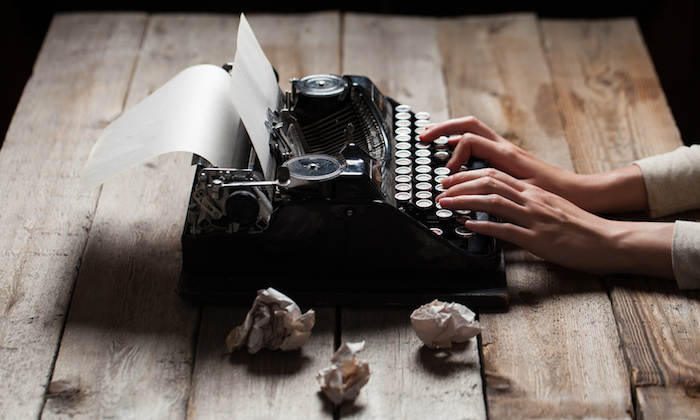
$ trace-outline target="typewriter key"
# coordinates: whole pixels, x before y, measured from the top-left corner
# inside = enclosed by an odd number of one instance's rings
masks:
[[[447,209],[440,209],[436,211],[436,216],[441,219],[447,219],[453,216],[453,212],[451,210]]]
[[[422,142],[416,142],[415,146],[416,146],[417,149],[429,149],[430,145]]]
[[[408,158],[400,158],[395,160],[397,166],[408,166],[412,164],[412,160]]]
[[[427,112],[417,112],[415,115],[416,119],[422,119],[426,120],[430,119],[430,114]]]
[[[409,127],[411,124],[410,120],[397,120],[394,124],[398,127]]]
[[[414,129],[414,133],[418,135],[422,134],[425,130],[425,127],[423,126],[419,126]]]
[[[421,209],[425,210],[431,208],[433,204],[433,201],[429,199],[420,199],[416,201],[416,206]]]
[[[472,210],[464,209],[458,209],[456,210],[455,210],[458,214],[467,216],[472,214]]]
[[[395,152],[395,156],[397,159],[404,158],[410,158],[411,156],[411,152],[408,150],[398,150]]]
[[[404,204],[409,202],[411,198],[411,194],[407,192],[398,192],[395,194],[395,198],[399,203]]]
[[[448,139],[446,136],[442,136],[437,139],[436,139],[432,142],[437,145],[443,145],[443,146],[448,144]]]
[[[405,183],[409,183],[412,181],[412,177],[409,175],[399,175],[395,177],[395,180],[397,184]]]
[[[428,157],[417,157],[415,160],[416,165],[430,165],[431,161],[432,160]]]
[[[415,180],[418,182],[429,182],[432,180],[432,176],[430,174],[424,173],[420,173],[415,176]]]
[[[445,176],[450,174],[450,170],[446,167],[437,167],[439,168],[435,168],[434,173],[437,175],[445,175]]]
[[[410,141],[410,136],[406,134],[399,134],[395,136],[395,140],[398,142],[406,142]]]
[[[400,135],[408,135],[411,133],[411,129],[408,127],[399,127],[395,129],[395,134]]]
[[[443,192],[447,190],[449,188],[447,188],[440,183],[437,183],[435,187],[435,190],[439,192]]]
[[[397,150],[408,150],[411,148],[411,144],[408,142],[400,142],[395,145]]]
[[[442,180],[446,178],[448,176],[443,175],[439,175],[435,177],[435,181],[437,184],[441,184]]]
[[[395,116],[396,119],[399,120],[410,120],[411,118],[411,114],[407,112],[398,112]]]
[[[418,191],[414,194],[417,199],[425,199],[429,200],[432,199],[432,193],[429,191]]]
[[[458,224],[463,225],[465,224],[467,220],[470,220],[470,217],[463,215],[459,215],[461,216],[457,216],[455,220]]]
[[[430,191],[432,188],[432,184],[429,182],[420,182],[416,184],[416,189],[422,191]]]
[[[443,234],[443,230],[441,228],[437,227],[432,227],[431,226],[430,231],[439,236],[441,236]]]
[[[395,111],[398,113],[408,113],[410,110],[411,109],[409,105],[405,104],[401,104],[396,106]]]
[[[430,121],[425,119],[419,119],[415,121],[414,125],[417,127],[425,127],[430,124]]]
[[[417,173],[429,173],[433,170],[432,169],[430,166],[426,165],[420,165],[415,167],[415,169]]]
[[[475,234],[474,232],[467,229],[466,227],[462,226],[457,226],[454,231],[457,236],[464,238],[468,238],[474,235]]]
[[[445,162],[449,160],[450,156],[449,152],[445,151],[436,151],[434,155],[432,156],[437,160],[443,162]]]
[[[410,192],[412,189],[412,185],[409,183],[400,183],[395,186],[396,191],[401,192]]]
[[[418,157],[429,157],[431,154],[430,150],[429,150],[425,148],[418,148],[414,153],[415,156]]]
[[[396,168],[395,171],[397,175],[407,175],[411,174],[411,167],[405,166],[400,166]]]

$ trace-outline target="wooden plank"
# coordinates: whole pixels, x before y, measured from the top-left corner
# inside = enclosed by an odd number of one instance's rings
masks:
[[[366,341],[365,348],[357,357],[369,363],[371,378],[354,403],[340,405],[340,418],[377,419],[398,418],[463,419],[486,419],[478,341],[474,338],[451,349],[439,350],[426,348],[417,337],[410,324],[409,318],[413,308],[391,307],[373,309],[345,307],[342,312],[341,325],[341,338],[343,342]]]
[[[134,168],[104,184],[73,297],[51,384],[53,393],[48,400],[42,417],[106,417],[183,418],[186,412],[199,313],[198,308],[182,301],[174,292],[181,267],[180,238],[192,180],[191,154],[166,155]],[[127,110],[186,67],[202,63],[224,63],[235,50],[231,30],[238,18],[233,16],[191,15],[158,15],[150,18],[125,108]]]
[[[98,191],[76,194],[80,172],[95,139],[106,124],[120,112],[145,25],[146,15],[137,13],[114,15],[57,15],[52,22],[30,78],[22,96],[0,153],[0,177],[3,181],[0,187],[0,216],[0,408],[0,418],[38,418],[41,412],[73,288],[96,206]]]
[[[665,280],[649,279],[637,277],[626,279],[615,278],[610,280],[614,309],[626,355],[630,363],[632,384],[641,387],[652,386],[691,387],[700,385],[700,355],[697,350],[700,342],[700,291],[678,292],[676,287]]]
[[[696,419],[700,418],[700,394],[697,385],[693,387],[639,387],[636,389],[637,395],[637,412],[641,414],[637,417],[641,420],[689,419]]]
[[[452,116],[474,115],[509,140],[546,161],[566,169],[573,170],[568,146],[563,139],[562,124],[557,109],[551,78],[539,44],[533,15],[514,14],[510,15],[448,19],[441,21],[440,29],[448,90],[450,94],[450,110]]]
[[[284,352],[264,349],[253,355],[242,349],[228,354],[224,341],[231,329],[243,322],[248,308],[224,307],[204,307],[197,351],[188,414],[189,419],[233,418],[248,419],[294,418],[315,419],[330,419],[333,415],[333,407],[319,392],[319,386],[315,377],[318,372],[330,364],[330,359],[334,351],[335,308],[316,308],[316,323],[308,342],[299,350]]]
[[[629,165],[633,160],[669,151],[681,145],[680,135],[674,121],[636,23],[632,18],[601,21],[568,21],[546,20],[542,21],[542,29],[557,95],[557,102],[560,109],[576,170],[581,173],[595,173]]]
[[[450,352],[437,352],[424,348],[413,331],[409,320],[410,308],[343,308],[341,323],[341,342],[366,341],[365,350],[359,356],[369,362],[372,377],[354,404],[341,405],[340,418],[384,419],[389,418],[465,418],[482,419],[486,417],[476,339]],[[437,19],[347,14],[344,21],[343,73],[365,75],[373,81],[384,94],[409,105],[415,110],[430,111],[433,120],[439,121],[447,118],[447,97],[438,45]]]
[[[330,358],[334,352],[335,330],[335,308],[316,308],[317,323],[308,342],[301,350],[287,353],[279,351],[262,351],[255,355],[248,355],[243,349],[227,356],[224,340],[232,328],[242,323],[248,308],[229,308],[205,307],[203,311],[188,414],[188,418],[240,418],[244,419],[298,417],[311,419],[332,417],[332,405],[318,395],[319,387],[315,377],[316,373],[330,364]],[[280,87],[288,89],[287,79],[318,73],[338,73],[340,64],[339,50],[340,28],[339,14],[334,12],[300,15],[246,15],[263,49],[280,76]]]
[[[510,247],[505,256],[511,306],[507,313],[483,313],[480,318],[484,328],[482,335],[483,360],[489,416],[493,418],[629,418],[632,407],[627,376],[610,302],[597,278],[544,263],[527,252]],[[446,70],[453,115],[474,115],[490,124],[512,141],[553,164],[572,170],[572,164],[556,106],[552,81],[541,45],[536,16],[525,14],[447,19],[440,22],[443,57],[447,57]]]
[[[447,100],[447,93],[440,65],[441,59],[437,46],[437,33],[436,22],[429,18],[347,14],[345,20],[345,26],[343,42],[343,73],[368,76],[384,95],[390,96],[399,102],[410,105],[414,111],[428,111],[433,121],[442,121],[448,117]]]
[[[559,100],[577,171],[585,173],[625,166],[636,159],[672,150],[683,144],[636,24],[632,19],[619,20],[586,22],[543,21],[542,30],[545,37]],[[653,417],[652,413],[658,406],[658,395],[668,395],[675,402],[664,405],[666,417],[685,417],[684,407],[695,404],[693,400],[681,401],[686,394],[677,391],[677,387],[696,387],[700,377],[700,359],[698,355],[700,307],[697,292],[679,292],[670,282],[639,277],[629,278],[610,277],[607,282],[625,353],[629,362],[632,384],[639,387],[636,392],[640,396],[647,395],[647,404],[639,403],[640,417]],[[670,387],[665,390],[652,385]]]

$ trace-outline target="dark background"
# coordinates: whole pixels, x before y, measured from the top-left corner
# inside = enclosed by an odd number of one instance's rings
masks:
[[[73,11],[93,11],[134,10],[156,12],[215,12],[219,13],[260,12],[303,12],[323,10],[341,10],[361,12],[440,16],[528,11],[537,13],[541,17],[564,18],[595,18],[636,17],[679,129],[686,143],[700,143],[699,110],[700,86],[697,69],[700,64],[700,2],[685,0],[600,1],[596,0],[566,2],[548,0],[544,1],[494,1],[446,0],[423,2],[408,0],[361,0],[338,4],[326,1],[310,0],[302,2],[271,0],[231,0],[225,1],[197,0],[184,4],[177,1],[145,0],[105,0],[101,1],[77,0],[60,1],[61,5],[48,5],[25,0],[0,0],[0,55],[3,59],[0,72],[3,87],[0,102],[0,147],[24,86],[31,73],[33,64],[54,13]]]

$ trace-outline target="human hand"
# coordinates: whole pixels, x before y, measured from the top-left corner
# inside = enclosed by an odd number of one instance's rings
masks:
[[[488,161],[490,165],[524,182],[553,193],[587,211],[603,213],[610,212],[640,211],[648,208],[646,191],[642,176],[641,170],[635,165],[604,173],[584,175],[565,170],[550,164],[525,151],[502,137],[485,124],[474,117],[469,116],[429,125],[419,138],[424,142],[430,142],[442,136],[449,136],[449,142],[454,148],[451,158],[446,165],[453,174],[459,171],[461,165],[473,156]]]
[[[487,161],[493,166],[509,174],[514,177],[560,195],[567,190],[568,184],[573,183],[570,179],[578,176],[574,173],[570,172],[547,163],[522,149],[505,139],[475,117],[467,116],[427,126],[425,131],[420,135],[420,140],[424,142],[430,142],[442,136],[448,136],[450,145],[454,148],[451,157],[446,166],[454,173],[458,172],[461,165],[473,156]]]
[[[673,225],[669,223],[622,222],[605,219],[587,212],[562,197],[493,168],[460,172],[443,179],[443,185],[448,189],[436,198],[442,207],[452,209],[467,209],[487,212],[503,220],[499,222],[470,220],[465,223],[466,229],[513,243],[546,260],[568,267],[596,274],[621,273],[633,273],[672,278],[671,251]]]

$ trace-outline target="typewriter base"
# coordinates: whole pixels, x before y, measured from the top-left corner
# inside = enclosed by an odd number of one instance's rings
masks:
[[[465,287],[463,291],[453,286],[447,288],[433,287],[422,290],[402,290],[400,285],[393,291],[360,289],[354,291],[295,287],[291,284],[308,284],[308,278],[301,279],[297,283],[292,275],[285,279],[285,284],[281,284],[278,277],[257,276],[253,278],[237,278],[222,276],[217,277],[192,275],[183,271],[180,277],[177,291],[181,298],[191,303],[221,305],[251,305],[258,290],[269,287],[273,287],[293,298],[298,304],[306,306],[311,305],[405,305],[418,306],[436,300],[461,303],[471,308],[504,310],[508,307],[509,301],[503,262],[500,269],[490,274],[485,286],[472,289]]]

